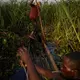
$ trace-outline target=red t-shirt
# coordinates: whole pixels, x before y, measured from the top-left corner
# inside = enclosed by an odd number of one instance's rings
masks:
[[[32,4],[30,4],[31,6],[30,15],[29,16],[31,20],[35,20],[38,16],[38,10],[36,5]]]

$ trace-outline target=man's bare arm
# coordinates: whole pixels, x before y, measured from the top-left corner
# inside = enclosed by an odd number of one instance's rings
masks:
[[[37,65],[35,65],[37,72],[42,75],[49,79],[52,79],[56,77],[57,76],[58,78],[59,74],[58,72],[53,73],[53,72],[47,69],[45,69]]]
[[[59,74],[57,73],[53,73],[49,70],[43,68],[39,66],[33,64],[28,52],[27,49],[23,48],[20,48],[18,52],[20,54],[22,62],[23,61],[26,65],[27,63],[27,68],[29,76],[29,80],[40,80],[40,78],[38,74],[38,73],[50,79],[54,78],[55,76],[59,76]]]
[[[18,49],[18,52],[20,56],[22,61],[26,64],[27,64],[27,69],[29,76],[30,80],[40,80],[40,78],[33,63],[32,62],[32,61],[26,48],[24,47],[22,47]]]

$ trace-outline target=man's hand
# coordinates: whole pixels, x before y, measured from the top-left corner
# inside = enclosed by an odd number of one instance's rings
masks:
[[[23,46],[24,47],[20,47],[18,50],[18,54],[21,58],[22,61],[26,64],[27,64],[27,72],[28,70],[30,80],[40,80],[40,77],[38,75],[34,65],[32,62],[32,61],[26,48]]]
[[[26,48],[23,46],[24,47],[20,47],[17,52],[18,53],[18,57],[19,55],[21,59],[26,65],[29,58],[29,54]]]

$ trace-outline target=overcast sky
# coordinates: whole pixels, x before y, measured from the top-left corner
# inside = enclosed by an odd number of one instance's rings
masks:
[[[40,2],[45,1],[54,2],[56,0],[37,0],[38,1],[42,1]],[[10,1],[8,0],[0,0],[1,1]],[[20,1],[22,0],[18,0],[16,1]],[[27,0],[29,1],[31,0]],[[60,0],[57,0],[58,1]]]

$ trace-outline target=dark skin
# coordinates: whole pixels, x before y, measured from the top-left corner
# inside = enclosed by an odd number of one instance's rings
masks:
[[[56,75],[58,79],[59,80],[64,80],[60,77],[59,72],[55,73],[53,73],[49,70],[48,70],[36,65],[34,65],[30,57],[29,53],[25,47],[22,47],[18,49],[18,53],[21,58],[22,62],[24,62],[27,66],[27,68],[29,76],[29,80],[41,80],[38,74],[38,73],[44,76],[49,79],[53,79]],[[80,67],[77,68],[75,64],[72,60],[65,56],[63,60],[63,66],[66,66],[64,67],[66,68],[62,67],[63,69],[62,74],[67,78],[73,78],[78,77],[79,79],[71,79],[74,80],[80,80],[80,79],[78,75],[78,70],[76,70]]]
[[[62,71],[63,74],[65,77],[67,77],[67,78],[74,78],[74,79],[78,77],[80,79],[80,77],[79,76],[80,74],[78,73],[80,69],[80,66],[78,66],[75,60],[71,60],[70,58],[66,57],[66,55],[63,60],[63,65],[65,68],[66,71]],[[78,62],[78,61],[77,61]],[[79,63],[78,63],[79,64]],[[62,67],[63,68],[63,67]],[[66,72],[66,73],[65,73]],[[78,80],[78,79],[77,80]]]
[[[31,59],[29,55],[29,53],[25,47],[22,47],[18,49],[18,53],[20,56],[22,61],[26,64],[27,64],[27,69],[29,76],[30,80],[40,80],[40,77],[38,75],[34,65],[33,64]]]
[[[53,73],[49,70],[43,68],[33,64],[31,59],[29,53],[25,47],[22,47],[18,49],[18,54],[21,58],[22,62],[24,62],[27,66],[27,68],[29,76],[29,80],[41,80],[38,74],[38,73],[48,78],[49,79],[51,79],[56,76],[60,76],[59,75],[58,73]]]
[[[37,72],[42,75],[49,79],[51,79],[55,77],[55,76],[59,76],[59,72],[54,72],[53,74],[50,70],[42,68],[42,67],[35,65]]]

